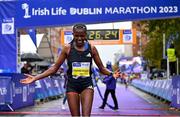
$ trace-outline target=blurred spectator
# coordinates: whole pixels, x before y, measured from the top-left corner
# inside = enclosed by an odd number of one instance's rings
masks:
[[[65,102],[66,104],[67,98],[67,97],[65,93],[66,92],[67,84],[68,77],[66,73],[66,69],[67,65],[66,67],[65,62],[59,69],[60,75],[63,79],[64,77],[64,86],[63,84],[64,92],[62,106],[63,111],[65,108],[66,110]]]
[[[123,83],[125,84],[126,90],[128,88],[129,78],[128,74],[127,74],[123,72],[121,75],[121,77],[123,81]]]
[[[32,70],[33,68],[30,63],[26,62],[28,63],[25,63],[23,67],[21,69],[21,73],[30,74],[32,73]]]

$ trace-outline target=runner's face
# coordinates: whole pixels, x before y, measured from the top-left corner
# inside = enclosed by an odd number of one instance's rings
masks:
[[[76,32],[76,30],[73,34],[74,38],[74,40],[76,44],[77,47],[81,47],[84,46],[84,42],[86,39],[86,32],[84,31],[80,31]]]

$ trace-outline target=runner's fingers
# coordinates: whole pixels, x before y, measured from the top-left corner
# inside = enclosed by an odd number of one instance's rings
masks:
[[[26,81],[26,79],[24,79],[20,80],[21,83],[25,83]]]

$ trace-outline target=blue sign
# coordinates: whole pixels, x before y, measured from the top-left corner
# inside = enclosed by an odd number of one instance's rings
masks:
[[[143,0],[130,0],[85,0],[87,1],[81,0],[44,0],[38,1],[28,0],[30,1],[24,0],[22,0],[17,2],[16,9],[16,21],[17,27],[40,26],[47,26],[72,25],[72,24],[81,22],[86,23],[99,23],[104,22],[127,21],[136,20],[151,19],[155,19],[175,17],[179,17],[180,15],[179,9],[180,7],[180,1],[178,0]]]
[[[64,43],[66,43],[66,44],[71,42],[73,40],[73,36],[72,31],[64,31]]]
[[[132,43],[133,42],[133,38],[132,31],[130,30],[123,30],[123,43]]]
[[[36,33],[36,29],[32,28],[29,29],[25,31],[28,33],[32,40],[36,48],[37,48],[37,44]]]
[[[1,45],[0,52],[0,73],[16,73],[17,71],[17,43],[16,36],[15,19],[15,2],[11,2],[13,1],[9,2],[0,2],[0,47]]]
[[[172,100],[171,104],[172,106],[177,108],[180,109],[180,76],[174,76],[172,79],[173,92],[172,95]]]
[[[12,95],[12,85],[11,80],[12,76],[5,75],[1,75],[3,76],[0,76],[0,83],[1,81],[0,90],[0,105],[7,104],[11,104],[13,102]]]

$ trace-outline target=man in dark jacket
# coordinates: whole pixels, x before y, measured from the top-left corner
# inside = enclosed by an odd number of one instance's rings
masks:
[[[117,110],[118,108],[118,104],[115,93],[116,85],[116,79],[112,76],[106,76],[103,81],[103,83],[107,84],[106,85],[106,88],[103,101],[102,105],[98,108],[103,109],[104,109],[105,106],[107,102],[107,99],[110,92],[112,97],[112,98],[114,102],[114,106],[115,105],[113,109],[113,110]],[[108,69],[111,71],[112,71],[112,67],[111,62],[107,62],[106,67]]]

